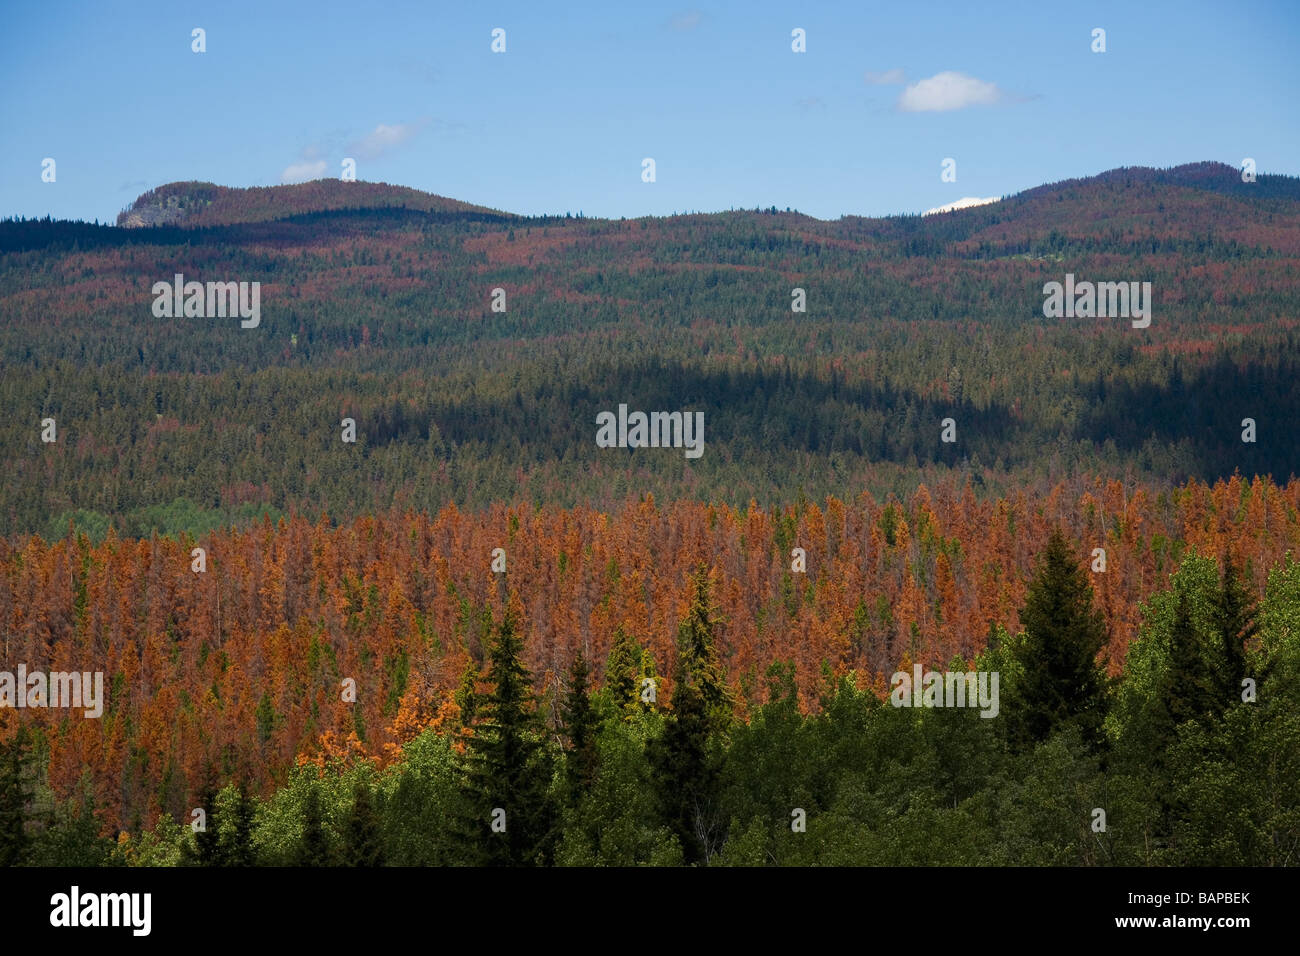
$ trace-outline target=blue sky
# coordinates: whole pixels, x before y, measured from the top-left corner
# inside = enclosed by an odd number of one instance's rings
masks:
[[[1070,2],[793,3],[471,3],[104,2],[43,2],[11,5],[0,38],[0,214],[110,220],[140,192],[168,181],[195,179],[233,186],[273,185],[292,178],[339,175],[344,157],[356,158],[358,179],[396,183],[523,214],[576,212],[611,217],[777,205],[825,218],[917,212],[965,197],[995,196],[1120,166],[1256,159],[1260,171],[1300,175],[1300,2]],[[791,52],[791,30],[805,29],[807,53]],[[956,159],[957,182],[940,182],[941,162]],[[206,53],[191,52],[193,27],[206,30]],[[491,52],[491,30],[506,30],[506,53]],[[1106,53],[1090,50],[1095,27],[1106,29]],[[644,157],[656,160],[656,182],[641,182]],[[56,182],[41,182],[41,163],[56,159]]]

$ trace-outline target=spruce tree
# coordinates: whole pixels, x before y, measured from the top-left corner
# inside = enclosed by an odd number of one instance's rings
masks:
[[[471,726],[476,719],[479,702],[477,687],[481,675],[477,665],[472,659],[463,671],[458,689],[453,693],[453,700],[459,711],[459,724],[462,729]]]
[[[709,853],[717,800],[717,768],[710,758],[707,710],[700,688],[691,679],[683,658],[679,656],[675,671],[671,713],[666,720],[662,736],[650,742],[648,755],[658,788],[658,799],[663,822],[675,835],[682,849],[684,861],[689,864],[704,862]]]
[[[29,860],[32,842],[27,827],[32,796],[30,741],[27,728],[20,726],[14,738],[0,746],[0,866],[8,867],[21,865]]]
[[[687,864],[706,862],[720,843],[718,767],[710,742],[720,739],[730,725],[731,701],[717,660],[707,578],[702,570],[693,577],[694,597],[689,611],[679,627],[671,711],[661,737],[650,742],[648,757],[655,772],[662,820],[677,837]]]
[[[1084,741],[1095,750],[1101,746],[1106,702],[1106,678],[1096,659],[1108,640],[1103,616],[1094,604],[1091,585],[1059,529],[1053,531],[1032,581],[1020,617],[1024,639],[1016,644],[1014,654],[1022,672],[1013,690],[1008,722],[1012,743],[1021,747],[1044,741],[1065,724],[1076,724]]]
[[[707,726],[710,732],[725,733],[732,723],[734,703],[719,661],[715,645],[715,621],[710,604],[709,584],[706,569],[700,568],[692,577],[693,599],[686,617],[680,624],[677,643],[679,663],[684,665],[686,673],[701,695]]]
[[[575,805],[590,788],[596,777],[598,757],[596,742],[597,725],[588,690],[589,671],[584,655],[579,650],[571,667],[569,686],[562,710],[563,730],[569,746],[564,760],[571,804]]]
[[[1246,659],[1245,644],[1257,633],[1256,610],[1230,550],[1225,556],[1218,593],[1214,605],[1212,618],[1216,642],[1212,671],[1213,679],[1212,689],[1215,702],[1214,715],[1219,716],[1231,705],[1240,701],[1243,680],[1246,676]]]
[[[506,611],[489,650],[490,670],[486,678],[493,688],[477,701],[477,719],[467,740],[466,787],[467,826],[462,827],[471,860],[492,865],[530,865],[550,863],[555,843],[555,813],[549,792],[550,760],[542,741],[542,729],[537,715],[530,674],[522,662],[523,647],[513,610]]]
[[[1200,720],[1214,714],[1216,707],[1216,692],[1214,676],[1206,659],[1202,642],[1192,622],[1186,594],[1180,590],[1177,594],[1173,620],[1170,632],[1169,667],[1163,702],[1169,719],[1161,734],[1164,749],[1172,745],[1176,739],[1176,727],[1190,720]]]
[[[1201,640],[1191,619],[1187,594],[1180,589],[1176,594],[1173,620],[1170,628],[1169,663],[1154,703],[1151,722],[1146,728],[1143,742],[1145,754],[1140,773],[1152,786],[1159,815],[1155,824],[1155,835],[1161,845],[1168,839],[1176,819],[1184,810],[1172,784],[1174,774],[1168,756],[1178,739],[1177,727],[1185,722],[1203,718],[1212,707],[1214,694]]]

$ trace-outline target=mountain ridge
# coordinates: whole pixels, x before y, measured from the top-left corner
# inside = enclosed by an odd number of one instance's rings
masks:
[[[170,225],[186,228],[277,221],[313,213],[398,208],[431,213],[473,213],[516,218],[562,218],[557,215],[533,217],[474,204],[406,186],[377,182],[322,179],[305,183],[262,187],[229,187],[201,181],[178,181],[160,185],[140,195],[117,216],[117,227],[128,228]],[[984,201],[990,206],[1010,200],[1027,201],[1084,190],[1113,187],[1176,186],[1238,198],[1281,198],[1300,202],[1300,177],[1260,173],[1254,183],[1243,182],[1238,168],[1214,161],[1200,161],[1171,167],[1118,167],[1089,176],[1045,183]],[[904,213],[868,217],[846,214],[834,219],[820,219],[798,212],[791,213],[820,224],[850,220],[886,220],[917,215]],[[689,215],[719,215],[770,210],[723,210]],[[617,221],[606,217],[581,217],[594,222]],[[633,218],[669,219],[675,216]],[[950,203],[935,207],[947,211]],[[951,210],[963,212],[976,206]]]

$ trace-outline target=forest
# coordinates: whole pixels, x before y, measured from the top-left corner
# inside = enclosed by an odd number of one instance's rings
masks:
[[[539,696],[526,660],[524,602],[513,592],[499,614],[484,615],[483,666],[473,661],[434,715],[402,701],[387,755],[367,755],[355,731],[344,746],[299,756],[278,785],[259,796],[252,753],[231,747],[195,781],[200,827],[162,814],[151,829],[103,834],[88,773],[68,800],[48,802],[29,772],[42,749],[22,727],[0,754],[0,860],[9,865],[227,866],[532,865],[1289,865],[1300,846],[1300,700],[1300,567],[1290,558],[1269,570],[1267,594],[1258,607],[1229,551],[1223,561],[1191,552],[1145,608],[1142,628],[1115,678],[1096,662],[1109,636],[1086,572],[1057,528],[1038,555],[1014,637],[998,624],[972,664],[1002,677],[1005,720],[983,720],[975,708],[902,708],[885,703],[862,672],[822,670],[812,711],[804,712],[795,663],[774,658],[751,704],[740,701],[719,655],[716,577],[703,564],[686,578],[670,682],[655,679],[653,655],[622,627],[617,628],[597,690],[588,656],[580,649],[551,693]],[[276,721],[274,709],[259,707],[255,715],[264,741]]]
[[[1296,473],[1297,259],[1300,255],[1300,180],[1266,175],[1247,185],[1230,166],[1200,164],[1169,170],[1118,170],[946,215],[821,221],[794,213],[750,211],[622,221],[512,216],[379,184],[320,182],[275,191],[174,184],[140,198],[142,210],[190,197],[190,217],[140,229],[45,221],[0,222],[0,403],[0,446],[11,466],[0,493],[0,534],[64,535],[70,519],[98,540],[110,523],[125,536],[202,530],[291,512],[340,519],[398,509],[482,508],[523,497],[537,504],[617,508],[630,494],[776,507],[800,496],[910,495],[919,483],[971,480],[980,496],[1049,489],[1075,474],[1143,480],[1161,486],[1265,474],[1282,483]],[[701,459],[595,447],[595,414],[618,405],[703,411],[710,449]],[[1118,319],[1044,319],[1042,287],[1068,274],[1152,283],[1153,319],[1145,330]],[[243,330],[238,320],[153,317],[151,286],[178,273],[199,281],[261,282],[261,325]],[[341,441],[342,419],[356,421],[356,443]],[[804,289],[807,312],[792,312],[792,289]],[[956,441],[941,441],[943,420],[953,419]],[[42,440],[45,420],[54,419],[56,440]]]
[[[1047,499],[979,500],[970,487],[920,488],[909,501],[801,502],[776,511],[640,499],[613,513],[519,506],[366,517],[338,527],[296,516],[190,537],[38,539],[0,553],[0,614],[8,624],[4,658],[103,671],[108,700],[99,720],[55,710],[0,710],[10,747],[9,814],[39,806],[30,853],[81,845],[91,829],[148,861],[180,861],[193,808],[238,797],[237,815],[280,814],[273,862],[288,862],[311,792],[337,828],[324,837],[336,854],[359,779],[379,821],[382,801],[401,791],[431,814],[454,814],[445,800],[480,778],[478,745],[537,754],[530,787],[563,805],[575,761],[608,760],[604,813],[641,813],[652,793],[629,794],[686,758],[677,755],[654,771],[657,746],[695,747],[718,787],[742,757],[782,774],[734,807],[711,789],[708,859],[745,833],[746,853],[771,853],[793,808],[833,817],[870,830],[907,813],[921,772],[967,783],[925,791],[928,810],[959,830],[990,787],[1018,807],[995,774],[1041,773],[1076,790],[1035,797],[1051,833],[1038,862],[1135,862],[1137,846],[1096,842],[1079,801],[1124,792],[1123,758],[1148,785],[1152,756],[1186,732],[1210,734],[1168,766],[1205,774],[1176,785],[1215,789],[1216,799],[1257,801],[1232,812],[1263,834],[1198,857],[1221,823],[1208,808],[1192,843],[1167,844],[1149,792],[1121,816],[1146,861],[1277,863],[1296,850],[1300,745],[1294,657],[1300,632],[1300,484],[1233,480],[1154,494],[1116,482],[1055,489]],[[890,674],[913,667],[1000,672],[1003,701],[995,721],[970,712],[898,710],[887,704]],[[637,834],[633,856],[548,845],[545,861],[703,861],[678,823],[645,810],[668,830]],[[435,849],[393,851],[393,862],[455,862],[473,843],[462,814],[461,837]],[[681,696],[698,684],[713,716],[695,729],[679,727]],[[507,673],[518,740],[506,745],[492,707]],[[1034,674],[1076,628],[1083,645],[1061,673]],[[842,777],[819,778],[824,760],[802,740],[843,752]],[[819,856],[808,860],[935,862],[910,855]],[[1226,758],[1249,737],[1253,763]],[[612,831],[583,810],[587,836]],[[973,739],[955,750],[953,720]],[[992,848],[963,843],[973,860]],[[391,826],[416,826],[402,809]],[[769,722],[793,738],[767,738]],[[773,818],[777,800],[797,800]],[[499,546],[505,570],[491,570]]]
[[[1119,169],[939,216],[823,221],[774,208],[632,220],[518,216],[384,184],[327,182],[251,190],[178,182],[145,193],[112,225],[41,220],[0,221],[0,446],[0,668],[103,673],[104,712],[0,706],[0,863],[7,865],[1288,865],[1300,851],[1300,477],[1295,434],[1300,180],[1204,163],[1167,170]],[[1045,319],[1042,288],[1067,274],[1152,284],[1150,327],[1112,318]],[[703,413],[706,452],[596,447],[596,414],[619,405]],[[179,273],[199,281],[260,282],[262,321],[153,316],[151,287]],[[914,668],[1000,675],[997,719],[974,708],[893,707],[890,677]]]

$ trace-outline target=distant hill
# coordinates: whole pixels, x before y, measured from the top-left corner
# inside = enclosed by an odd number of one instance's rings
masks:
[[[1211,235],[1217,240],[1267,246],[1277,251],[1300,255],[1300,178],[1261,174],[1254,183],[1243,183],[1240,170],[1222,163],[1204,162],[1163,169],[1128,167],[1111,170],[1091,177],[1067,180],[1031,188],[998,201],[955,210],[954,214],[880,218],[846,217],[840,220],[853,235],[883,239],[907,235],[915,248],[960,255],[1002,255],[1023,252],[1032,245],[1054,237],[1053,242],[1085,242],[1097,249],[1125,250],[1140,240],[1158,239],[1160,243],[1200,241]]]
[[[0,221],[0,405],[16,412],[0,419],[7,480],[0,486],[0,532],[66,533],[68,515],[121,528],[198,527],[258,507],[342,517],[389,507],[478,506],[522,495],[538,502],[611,506],[633,493],[733,502],[901,493],[948,479],[993,492],[1085,474],[1169,482],[1244,474],[1300,475],[1300,445],[1289,439],[1300,411],[1300,179],[1267,175],[1245,184],[1234,166],[1200,162],[1167,170],[1128,168],[1048,185],[946,215],[820,220],[774,208],[629,220],[511,215],[397,186],[329,181],[254,189],[174,182],[142,195],[116,226],[42,220]],[[634,410],[702,410],[709,449],[700,458],[596,447],[595,416],[623,404]],[[1045,318],[1043,287],[1072,274],[1082,281],[1151,283],[1150,327],[1119,317]],[[246,329],[237,318],[155,314],[155,285],[181,273],[187,281],[258,283],[259,324]],[[58,443],[42,444],[34,423],[57,419]],[[356,420],[356,448],[338,440],[341,419]],[[940,442],[940,421],[957,423],[957,442]],[[1256,421],[1259,441],[1242,441],[1244,419]]]
[[[301,184],[250,188],[231,188],[204,182],[179,182],[167,184],[142,194],[117,217],[117,225],[126,228],[165,225],[188,227],[218,226],[279,220],[314,212],[350,209],[402,208],[425,212],[469,212],[492,213],[496,211],[402,186],[365,182],[345,182],[335,179],[323,179]]]
[[[1117,185],[1127,189],[1137,186],[1179,186],[1250,199],[1283,199],[1300,200],[1300,178],[1259,173],[1255,182],[1244,182],[1239,168],[1218,162],[1204,161],[1167,168],[1139,167],[1119,167],[1094,176],[1051,183],[1027,190],[1019,195],[1031,197],[1044,193],[1058,192],[1081,186],[1103,187]]]

